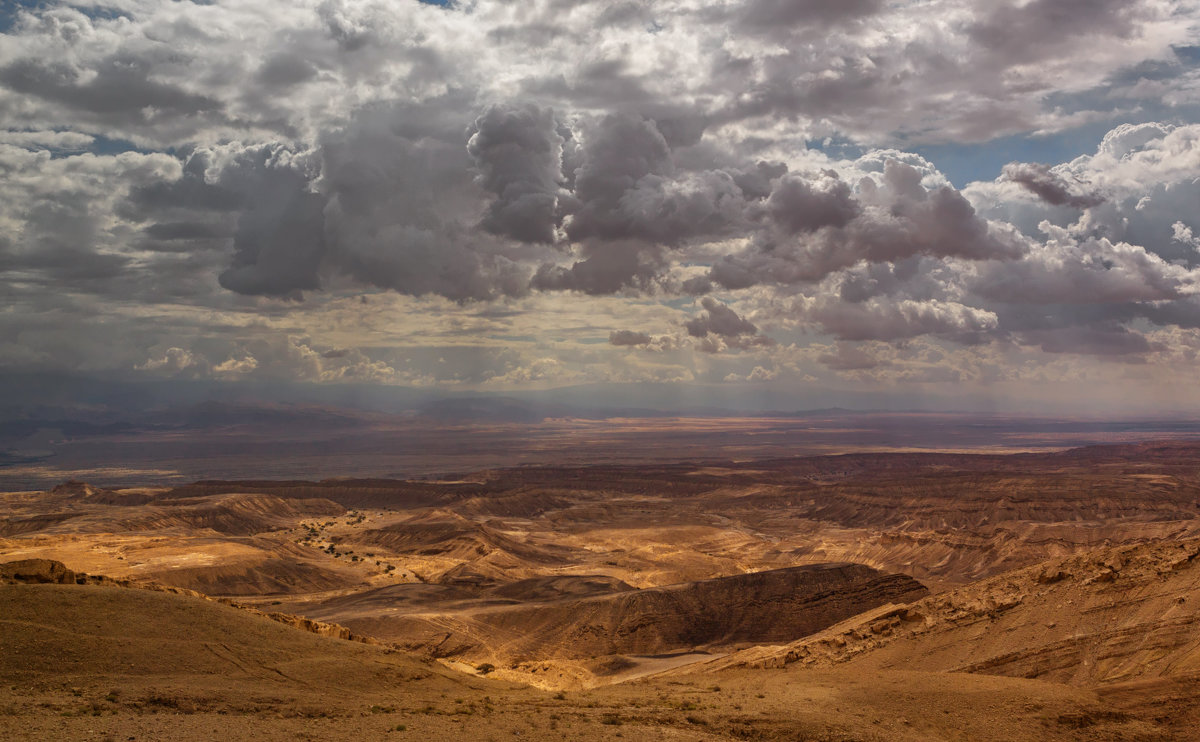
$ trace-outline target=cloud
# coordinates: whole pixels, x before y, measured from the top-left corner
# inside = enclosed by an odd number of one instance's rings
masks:
[[[28,58],[15,61],[0,69],[0,84],[15,92],[39,98],[113,124],[154,125],[165,119],[191,117],[219,112],[220,102],[207,96],[190,93],[180,87],[155,81],[151,76],[152,65],[149,59],[123,56],[114,56],[84,71],[63,63],[51,64]]]
[[[545,263],[540,266],[531,281],[531,287],[540,290],[571,290],[593,295],[613,294],[627,289],[648,291],[653,289],[653,281],[666,264],[661,248],[634,241],[590,241],[580,246],[576,254],[583,258],[567,266]]]
[[[734,310],[710,297],[705,297],[700,301],[704,311],[699,315],[687,321],[684,325],[688,335],[699,340],[699,348],[706,352],[718,352],[725,349],[741,350],[772,345],[774,341],[760,333],[758,327],[748,320],[738,315]]]
[[[500,386],[519,385],[534,382],[542,382],[554,380],[562,381],[570,378],[574,375],[562,362],[554,358],[547,357],[535,359],[527,365],[513,367],[503,374],[491,377],[486,384]]]
[[[1179,299],[1200,291],[1200,274],[1169,263],[1140,246],[1112,242],[1104,238],[1079,241],[1066,230],[1044,223],[1044,228],[1050,239],[1043,245],[1037,246],[1022,261],[995,262],[982,267],[969,287],[981,295],[998,301],[1029,304],[1115,304]]]
[[[637,332],[629,330],[615,330],[610,333],[609,340],[610,344],[616,346],[642,346],[650,344],[653,340],[652,336],[646,333]]]
[[[95,142],[95,138],[89,135],[70,131],[10,131],[0,131],[0,144],[4,144],[31,149],[71,150],[76,151],[85,150]]]
[[[253,356],[245,355],[237,358],[232,357],[213,367],[212,372],[215,376],[222,377],[238,377],[243,376],[252,372],[258,367],[258,362]]]
[[[789,234],[815,231],[823,227],[844,228],[861,214],[862,207],[853,197],[849,185],[840,180],[835,172],[831,172],[814,181],[797,176],[784,176],[771,192],[767,202],[767,208],[773,220],[782,232]]]
[[[562,153],[564,141],[552,111],[528,104],[515,107],[492,105],[476,121],[466,147],[481,171],[480,184],[498,198],[490,204],[482,224],[487,231],[526,242],[553,243],[559,219],[558,198],[562,178]]]
[[[1133,2],[1126,0],[1034,0],[1025,3],[997,2],[989,8],[989,12],[968,28],[969,37],[991,53],[1009,60],[1020,60],[1025,65],[1047,56],[1052,56],[1066,45],[1087,37],[1117,39],[1127,38],[1134,33],[1141,18],[1151,14],[1151,3]]]
[[[821,364],[832,370],[839,371],[856,371],[873,369],[886,364],[875,356],[867,352],[860,347],[849,343],[838,342],[833,351],[820,354],[817,359]]]
[[[1108,323],[1103,325],[1090,327],[1075,327],[1050,331],[1030,331],[1022,334],[1024,342],[1037,346],[1047,353],[1067,353],[1097,356],[1135,357],[1137,361],[1145,353],[1166,349],[1161,344],[1152,342],[1143,334],[1114,323]]]
[[[1002,177],[1020,185],[1030,192],[1052,205],[1084,209],[1099,205],[1104,202],[1104,197],[1094,192],[1076,193],[1063,177],[1055,172],[1050,166],[1038,163],[1010,163],[1003,168]]]
[[[565,231],[573,241],[583,241],[590,238],[619,239],[642,236],[637,223],[631,223],[623,214],[623,198],[647,175],[669,175],[674,170],[667,142],[653,121],[629,114],[610,114],[586,129],[581,150],[581,163],[574,173],[574,197],[577,204],[570,212]]]
[[[201,361],[189,351],[176,347],[169,347],[158,356],[149,358],[144,363],[134,366],[136,370],[148,371],[169,374],[178,374],[188,370],[196,368],[201,365]]]
[[[685,326],[690,336],[697,337],[704,337],[711,333],[724,337],[735,337],[739,335],[756,335],[759,329],[752,323],[736,314],[733,310],[711,298],[705,297],[701,303],[705,310],[703,314],[687,322]]]
[[[471,161],[464,137],[442,129],[443,109],[396,105],[364,110],[346,129],[327,136],[317,150],[297,152],[276,148],[248,150],[222,166],[213,182],[185,173],[178,183],[136,196],[142,207],[170,206],[173,191],[195,191],[210,202],[239,204],[232,263],[220,276],[221,286],[238,293],[290,296],[324,287],[329,279],[347,275],[360,283],[413,295],[436,294],[460,301],[489,299],[498,295],[519,295],[526,292],[531,271],[521,266],[493,236],[474,233],[468,217],[483,205],[471,175]],[[475,140],[477,156],[498,157],[485,138]],[[488,218],[519,217],[505,206]],[[453,110],[463,103],[456,98],[440,102]],[[505,179],[492,171],[493,186]]]
[[[1200,239],[1193,234],[1193,230],[1181,221],[1177,221],[1172,224],[1172,240],[1200,251]]]
[[[886,350],[928,343],[961,354],[992,354],[995,377],[1075,356],[1118,360],[1183,358],[1184,330],[1200,326],[1195,205],[1200,202],[1200,126],[1192,123],[1199,68],[1185,50],[1200,14],[1176,0],[888,3],[879,0],[626,3],[485,0],[455,7],[328,0],[301,7],[269,1],[248,4],[126,3],[113,15],[48,4],[19,10],[0,52],[0,277],[10,307],[0,321],[4,363],[234,378],[429,384],[548,384],[605,377],[772,381],[845,371],[900,380],[985,378],[967,364],[904,360]],[[1021,159],[960,190],[915,150],[957,153],[970,143],[979,162]],[[1079,137],[1092,137],[1116,121],[1091,154],[1067,158]],[[587,347],[605,335],[622,350]]]
[[[778,32],[782,29],[809,28],[813,26],[836,23],[872,14],[879,11],[883,5],[882,0],[750,0],[741,5],[738,24],[744,31],[759,32],[769,31]]]
[[[998,318],[994,312],[951,301],[935,300],[920,301],[909,299],[889,300],[882,297],[858,303],[844,303],[830,299],[818,299],[801,302],[797,308],[802,318],[817,325],[821,331],[841,340],[859,341],[864,340],[894,341],[926,335],[965,336],[993,331],[998,327]]]
[[[711,268],[710,280],[730,290],[763,283],[786,284],[812,283],[863,261],[870,263],[894,262],[918,256],[959,257],[973,260],[1016,259],[1027,249],[1025,243],[1009,231],[991,226],[957,190],[945,185],[928,190],[922,183],[922,173],[911,165],[888,158],[879,182],[870,176],[860,179],[856,198],[840,180],[825,174],[817,188],[791,177],[780,179],[769,200],[776,228],[759,233],[747,251],[725,256]]]
[[[264,163],[261,167],[260,187],[248,196],[250,207],[241,213],[233,243],[234,253],[232,264],[218,276],[222,287],[242,294],[284,295],[320,287],[318,272],[326,250],[324,210],[327,202],[318,194],[308,192],[305,174],[286,168],[275,168]]]

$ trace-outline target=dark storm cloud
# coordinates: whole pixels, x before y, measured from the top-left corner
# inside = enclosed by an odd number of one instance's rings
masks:
[[[1061,176],[1054,172],[1049,165],[1038,163],[1009,163],[1003,167],[1002,177],[1021,186],[1053,206],[1067,206],[1080,209],[1091,208],[1104,202],[1104,197],[1096,192],[1079,192]]]
[[[119,207],[122,216],[138,220],[152,218],[155,214],[173,209],[184,209],[190,211],[211,211],[224,212],[235,211],[244,205],[244,196],[233,189],[218,183],[211,183],[205,178],[211,162],[207,153],[197,152],[187,158],[183,166],[182,177],[174,181],[161,181],[133,187],[130,191],[127,201]]]
[[[472,160],[466,146],[464,127],[446,127],[442,120],[461,109],[464,101],[456,94],[423,105],[400,104],[363,111],[348,129],[326,138],[322,148],[322,191],[329,199],[325,214],[331,266],[365,283],[413,295],[436,294],[460,301],[523,294],[528,287],[528,270],[505,255],[503,246],[489,235],[476,232],[466,220],[474,221],[482,205],[482,195],[472,177]]]
[[[921,184],[922,174],[910,165],[893,160],[886,161],[881,187],[868,177],[862,180],[857,200],[842,181],[826,176],[817,184],[789,178],[780,179],[768,201],[776,229],[759,234],[752,246],[742,253],[726,256],[711,267],[710,278],[727,289],[743,288],[760,283],[790,284],[813,282],[863,261],[870,263],[894,262],[918,256],[1011,260],[1023,254],[1025,245],[1011,236],[995,235],[962,194],[947,185],[928,190]]]
[[[685,325],[689,335],[696,337],[704,337],[711,333],[724,337],[734,337],[740,335],[752,335],[757,333],[758,329],[754,324],[739,316],[730,308],[711,298],[705,297],[702,301],[702,305],[705,311],[702,315],[688,321]]]
[[[993,5],[987,15],[969,27],[968,34],[976,42],[993,53],[1024,63],[1053,54],[1072,38],[1099,35],[1124,39],[1133,33],[1139,17],[1146,14],[1146,3],[1141,0],[1034,0],[1026,3],[1000,2]]]
[[[617,330],[611,332],[609,338],[609,344],[616,346],[639,346],[646,345],[652,342],[652,336],[646,333],[639,332],[628,330]]]
[[[562,193],[562,209],[569,215],[563,224],[567,238],[578,245],[582,259],[569,267],[547,264],[538,269],[532,287],[543,290],[576,290],[591,294],[613,293],[633,288],[646,289],[654,286],[667,262],[663,248],[679,248],[692,240],[708,240],[742,233],[751,226],[747,200],[738,182],[739,177],[755,185],[779,168],[771,166],[750,166],[746,172],[717,170],[680,171],[673,161],[671,149],[655,121],[631,114],[612,114],[584,127],[577,146],[565,159],[579,162],[569,182],[573,190]]]
[[[754,166],[733,174],[733,179],[748,200],[762,200],[771,195],[773,187],[772,181],[781,177],[788,172],[788,167],[785,163],[759,161]]]
[[[615,114],[604,118],[586,132],[582,153],[582,162],[574,175],[574,196],[577,204],[567,225],[567,232],[572,240],[581,241],[594,237],[605,239],[620,239],[640,236],[623,213],[622,199],[646,175],[669,175],[673,170],[669,146],[654,122],[633,115]]]
[[[247,150],[210,173],[200,155],[193,156],[179,180],[135,191],[127,208],[145,221],[155,221],[145,231],[161,239],[180,222],[177,211],[192,198],[195,206],[238,209],[232,261],[220,275],[220,285],[237,293],[292,296],[322,287],[331,275],[349,276],[358,282],[413,295],[437,294],[460,301],[526,293],[530,272],[493,237],[476,231],[463,218],[480,212],[484,196],[472,179],[473,163],[463,128],[447,125],[470,99],[454,94],[421,106],[402,104],[363,109],[346,128],[326,136],[317,150],[302,153],[274,147]],[[535,173],[524,149],[514,154],[503,137],[522,131],[522,114],[537,115],[528,108],[505,128],[505,114],[495,109],[482,117],[471,149],[486,173],[480,179],[501,196],[483,221],[498,231],[522,230],[519,201],[541,182],[551,182],[558,166],[553,152],[541,160],[542,173]],[[542,117],[549,137],[556,137],[553,118]],[[531,232],[517,232],[523,237],[543,237]]]
[[[632,241],[588,241],[579,248],[583,259],[567,267],[546,263],[539,267],[532,280],[531,286],[536,289],[577,291],[593,295],[613,294],[626,290],[651,290],[655,279],[665,267],[663,251],[659,248]]]
[[[29,273],[36,275],[38,283],[60,287],[65,286],[105,288],[104,283],[121,276],[132,261],[126,256],[101,253],[91,250],[85,245],[66,243],[54,238],[42,238],[27,252],[18,252],[4,249],[5,245],[0,245],[0,272]]]
[[[704,297],[701,302],[704,312],[685,323],[685,329],[690,336],[700,341],[699,348],[706,352],[717,352],[724,348],[742,350],[773,345],[773,340],[759,333],[758,327],[738,314],[727,306],[709,297]]]
[[[226,230],[214,224],[202,222],[164,222],[149,225],[143,230],[147,235],[155,240],[170,241],[206,240],[217,239],[229,236]]]
[[[318,271],[326,249],[323,212],[325,201],[320,195],[305,192],[306,181],[296,179],[292,184],[280,183],[277,188],[262,194],[251,209],[241,214],[234,240],[234,255],[230,266],[219,275],[221,287],[243,294],[285,295],[320,286]]]
[[[131,56],[115,56],[93,67],[85,74],[65,64],[47,64],[34,59],[20,59],[0,69],[0,84],[14,91],[57,103],[66,107],[93,114],[105,120],[138,124],[146,122],[148,110],[154,118],[184,117],[204,113],[220,113],[223,107],[218,101],[207,96],[190,93],[176,86],[155,81],[150,78],[153,67],[148,59]]]
[[[317,70],[312,61],[297,53],[281,52],[268,57],[259,68],[256,74],[256,78],[259,83],[266,87],[275,89],[291,87],[310,80],[317,74]]]
[[[814,231],[823,227],[844,227],[860,215],[862,208],[853,197],[849,186],[833,174],[816,182],[796,176],[783,177],[770,195],[766,205],[772,218],[784,233],[791,234]]]
[[[1048,353],[1065,353],[1097,356],[1140,357],[1147,353],[1164,349],[1161,344],[1152,342],[1142,334],[1113,323],[1098,323],[1094,326],[1068,327],[1022,333],[1022,341],[1026,344],[1033,345]]]
[[[746,231],[746,202],[733,176],[723,171],[707,171],[667,177],[648,174],[622,196],[617,214],[624,222],[625,236],[675,247],[697,236],[710,239]]]
[[[529,104],[517,107],[492,105],[476,120],[467,147],[481,173],[480,184],[497,197],[490,205],[481,224],[487,231],[526,242],[553,243],[559,218],[558,198],[562,176],[562,151],[564,141],[552,111]]]

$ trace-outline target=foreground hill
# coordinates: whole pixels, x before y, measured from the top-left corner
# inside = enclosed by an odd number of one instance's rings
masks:
[[[722,674],[719,688],[707,677],[646,680],[579,693],[555,694],[456,673],[387,648],[314,635],[203,598],[108,585],[0,584],[0,738],[16,740],[74,739],[313,740],[405,739],[494,740],[506,739],[655,740],[809,739],[842,742],[877,740],[1119,740],[1188,739],[1164,721],[1120,710],[1090,690],[1026,679],[900,671],[812,670],[735,670]]]

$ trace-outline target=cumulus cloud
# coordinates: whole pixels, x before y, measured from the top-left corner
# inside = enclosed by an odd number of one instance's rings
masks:
[[[244,355],[240,357],[231,357],[213,367],[212,371],[215,376],[222,377],[241,377],[254,371],[258,366],[258,361],[252,356]]]
[[[842,340],[876,340],[893,341],[925,335],[964,336],[995,330],[998,326],[998,318],[994,312],[951,301],[934,300],[920,301],[909,299],[890,300],[885,297],[858,303],[844,303],[827,299],[820,299],[803,302],[798,308],[803,318],[818,325],[822,331]]]
[[[650,334],[628,330],[616,330],[610,333],[609,339],[609,343],[615,346],[641,346],[650,344],[653,339]]]
[[[1079,192],[1060,175],[1047,165],[1038,163],[1010,163],[1003,168],[1002,177],[1023,187],[1048,203],[1057,206],[1068,206],[1081,209],[1097,206],[1104,201],[1104,197],[1094,192]]]
[[[201,361],[192,352],[176,347],[169,347],[157,356],[149,358],[143,363],[135,366],[135,370],[148,371],[169,374],[178,374],[201,365]]]
[[[315,4],[126,3],[117,15],[52,4],[19,9],[0,53],[0,275],[12,308],[0,321],[0,345],[8,362],[218,377],[426,384],[552,384],[592,378],[592,363],[620,378],[779,380],[788,345],[773,345],[755,322],[821,345],[802,373],[904,374],[929,381],[977,378],[960,365],[939,375],[933,358],[891,365],[881,347],[927,342],[977,352],[1130,359],[1179,357],[1180,330],[1200,327],[1195,205],[1200,202],[1200,126],[1193,124],[1197,66],[1181,51],[1200,15],[1178,0],[886,3],[879,0],[638,3],[474,2],[468,7],[326,1]],[[1118,120],[1090,155],[1055,161],[1053,139],[1005,167],[960,190],[928,159],[905,149],[953,152],[973,143],[992,155],[1023,141],[995,136],[1095,129]],[[648,328],[610,331],[603,354],[583,355],[572,338],[602,339],[611,327]],[[547,339],[562,344],[510,351],[499,338]],[[110,328],[135,325],[152,337],[136,341]],[[562,306],[587,307],[569,323]]]
[[[1104,238],[1079,241],[1066,230],[1047,224],[1042,224],[1049,237],[1047,242],[1034,248],[1024,260],[991,263],[981,269],[970,285],[973,291],[998,301],[1034,304],[1112,304],[1159,301],[1183,298],[1200,290],[1200,273],[1167,262],[1142,247],[1123,243],[1114,243]]]
[[[624,217],[623,208],[626,194],[634,189],[642,178],[651,175],[669,175],[673,170],[669,146],[654,121],[630,114],[611,114],[586,129],[581,152],[581,164],[573,174],[575,205],[566,224],[566,232],[575,242],[590,238],[617,239],[642,236],[639,225]]]
[[[710,297],[704,297],[701,301],[702,313],[686,322],[684,326],[689,336],[698,340],[700,349],[706,352],[718,352],[725,349],[741,350],[772,345],[774,341],[760,333],[758,327],[748,320],[738,315],[734,310]]]
[[[783,177],[771,193],[767,203],[768,210],[773,220],[784,233],[792,234],[815,231],[823,227],[843,228],[860,215],[862,207],[853,197],[849,185],[840,180],[835,172],[831,171],[816,181],[796,176]]]
[[[1194,235],[1192,229],[1181,221],[1177,221],[1172,224],[1172,240],[1200,251],[1200,239]]]
[[[894,262],[917,256],[958,257],[977,260],[1018,258],[1027,248],[1025,242],[1001,227],[995,228],[977,215],[973,206],[957,191],[946,184],[929,190],[922,184],[923,174],[911,165],[889,158],[879,181],[871,177],[861,178],[855,198],[846,185],[834,177],[825,175],[820,190],[789,177],[780,180],[768,201],[776,227],[760,233],[748,250],[725,256],[711,268],[710,279],[728,289],[743,288],[760,283],[790,284],[811,283],[863,261],[870,263]]]
[[[558,199],[562,177],[562,153],[564,141],[552,111],[529,104],[517,107],[493,105],[475,120],[467,148],[481,171],[480,184],[496,196],[483,220],[483,227],[494,234],[505,235],[521,241],[551,243],[555,241],[555,231],[559,220]]]

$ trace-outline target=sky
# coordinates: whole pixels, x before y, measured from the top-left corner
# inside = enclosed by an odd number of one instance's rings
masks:
[[[1200,412],[1200,14],[1196,0],[676,0],[663,2],[171,1],[45,2],[0,3],[0,375],[52,373],[151,381],[378,385],[440,392],[525,393],[569,387],[604,388],[609,402],[663,387],[693,390],[697,401],[725,396],[781,408],[869,400],[872,406],[1118,413]]]

